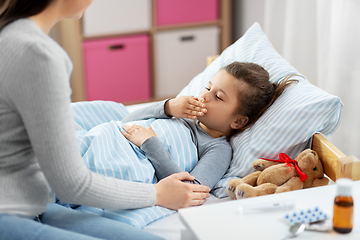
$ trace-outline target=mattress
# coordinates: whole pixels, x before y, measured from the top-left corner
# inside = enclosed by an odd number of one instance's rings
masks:
[[[185,226],[181,221],[179,217],[179,213],[175,213],[171,215],[153,222],[148,225],[144,228],[144,230],[160,236],[168,240],[188,240]],[[207,205],[226,201],[230,201],[232,200],[228,197],[220,199],[215,196],[212,193],[210,196],[203,205]]]

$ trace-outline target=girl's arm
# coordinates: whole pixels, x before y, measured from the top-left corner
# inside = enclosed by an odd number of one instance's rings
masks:
[[[183,172],[181,168],[174,162],[170,154],[165,148],[163,144],[157,136],[154,136],[150,138],[143,142],[140,149],[144,151],[146,156],[155,168],[155,172],[156,176],[159,180],[164,178],[174,173],[178,173]]]
[[[166,99],[166,100],[155,102],[145,107],[136,110],[130,113],[126,117],[121,120],[124,124],[125,123],[133,121],[144,120],[152,118],[164,119],[172,117],[166,115],[164,110],[164,106],[169,99]]]
[[[149,129],[136,125],[122,127],[126,130],[122,132],[127,139],[139,147],[144,151],[146,156],[150,161],[155,169],[156,177],[160,180],[174,173],[178,173],[182,172],[181,168],[172,160],[171,155],[165,148],[163,144],[150,127]],[[208,143],[197,164],[190,173],[191,175],[195,177],[195,182],[212,188],[221,178],[229,167],[232,155],[232,150],[230,145],[220,140],[215,140]]]
[[[203,185],[210,187],[212,189],[215,185],[224,175],[228,169],[232,158],[232,149],[230,145],[224,142],[216,141],[208,145],[200,157],[199,161],[195,167],[190,173],[198,181]]]
[[[182,96],[172,99],[168,99],[158,102],[156,102],[148,106],[136,110],[132,112],[122,120],[123,123],[140,120],[144,120],[152,118],[164,119],[173,117],[182,118],[196,119],[198,116],[202,116],[207,111],[204,106],[204,104],[199,101],[198,98],[190,96]]]
[[[191,170],[190,175],[195,177],[195,182],[209,187],[212,189],[219,180],[223,177],[230,165],[232,154],[231,146],[221,141],[215,141],[209,145],[199,158],[199,159],[195,167]],[[182,172],[180,168],[172,159],[170,153],[166,149],[158,137],[154,136],[144,141],[141,148],[154,167],[157,178],[160,179],[172,174]]]
[[[144,151],[146,156],[152,164],[155,169],[155,175],[159,180],[164,178],[174,173],[178,173],[182,172],[181,168],[173,161],[169,152],[165,148],[163,144],[157,136],[155,132],[151,128],[145,128],[141,126],[137,125],[126,126],[126,125],[122,128],[126,130],[121,132],[128,140],[137,146]]]

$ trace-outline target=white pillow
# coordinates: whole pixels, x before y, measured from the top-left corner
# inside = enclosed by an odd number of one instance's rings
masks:
[[[236,177],[243,177],[252,172],[253,170],[251,166],[252,161],[261,157],[277,159],[280,152],[284,152],[293,158],[309,145],[309,141],[313,134],[320,132],[325,135],[333,133],[339,125],[342,109],[342,104],[339,98],[328,93],[313,85],[304,77],[296,77],[300,83],[290,85],[283,93],[265,113],[253,126],[237,136],[231,138],[230,142],[233,148],[233,159],[229,169],[222,179],[217,183],[213,191],[216,196],[221,197],[228,196],[225,189],[228,181]],[[230,46],[201,73],[196,76],[178,95],[191,95],[198,96],[211,78],[224,66],[235,61],[244,62],[253,62],[258,64],[265,68],[270,74],[270,81],[277,82],[290,74],[301,74],[280,55],[275,50],[258,23],[254,23],[243,36]]]

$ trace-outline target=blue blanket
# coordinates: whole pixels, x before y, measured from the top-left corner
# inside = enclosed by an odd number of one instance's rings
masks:
[[[152,184],[157,182],[154,169],[142,150],[127,140],[120,132],[124,124],[120,120],[129,113],[122,104],[106,101],[94,101],[92,102],[81,102],[72,104],[73,112],[76,125],[76,130],[81,153],[84,162],[91,171],[105,175],[127,180]],[[170,153],[172,158],[179,166],[184,171],[190,171],[195,167],[198,158],[196,146],[192,143],[190,132],[181,122],[175,119],[150,119],[148,120],[138,121],[126,124],[137,124],[147,128],[151,126],[166,148]],[[148,224],[156,220],[176,212],[162,207],[150,207],[141,209],[127,210],[113,210],[101,209],[83,206],[75,208],[80,211],[92,212],[99,215],[130,224],[136,227],[142,228]]]

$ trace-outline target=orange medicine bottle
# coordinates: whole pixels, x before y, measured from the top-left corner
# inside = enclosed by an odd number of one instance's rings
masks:
[[[337,194],[334,200],[333,219],[333,228],[336,232],[343,233],[351,233],[353,226],[353,207],[352,188],[353,180],[345,178],[341,178],[336,181],[337,189]]]

